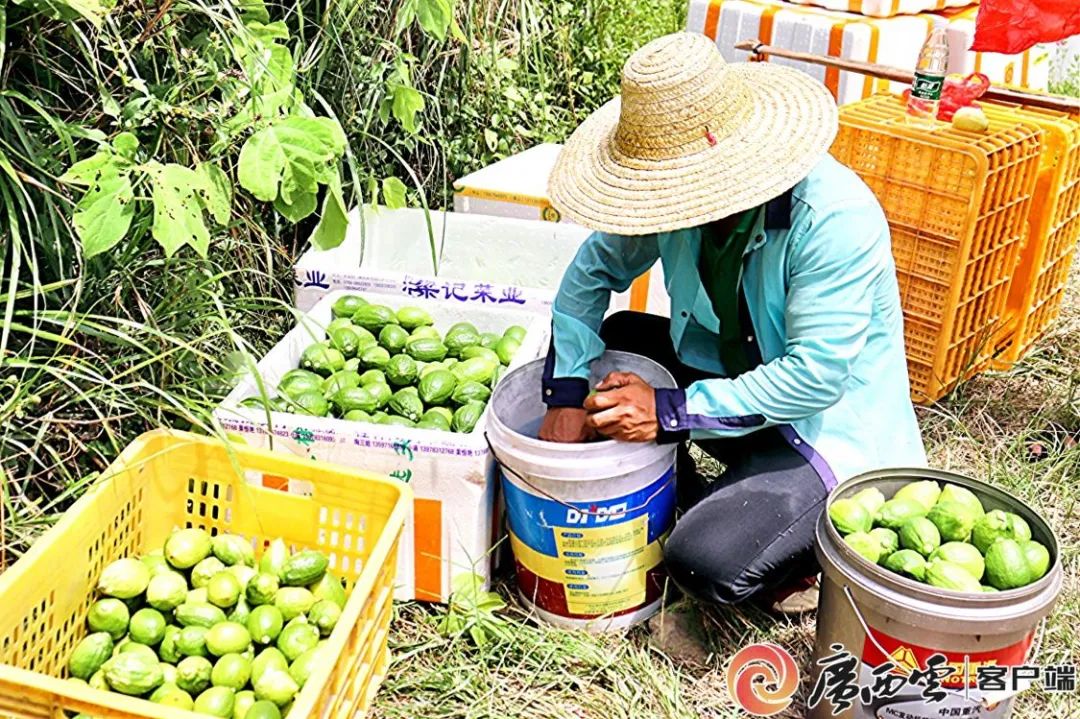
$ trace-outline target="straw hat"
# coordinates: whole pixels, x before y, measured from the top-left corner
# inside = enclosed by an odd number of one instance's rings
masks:
[[[803,179],[830,147],[837,130],[837,108],[823,84],[796,70],[768,63],[726,64],[712,41],[703,35],[681,32],[655,39],[633,54],[624,67],[620,95],[586,118],[565,144],[548,182],[551,203],[568,217],[589,228],[624,235],[638,235],[696,226],[750,209],[782,194]]]

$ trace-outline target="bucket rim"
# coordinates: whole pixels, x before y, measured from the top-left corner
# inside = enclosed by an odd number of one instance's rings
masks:
[[[505,391],[506,383],[500,382],[496,386],[489,401],[488,431],[496,429],[500,432],[510,435],[518,442],[531,449],[560,454],[578,454],[621,446],[646,450],[655,446],[657,442],[628,442],[612,439],[605,439],[583,443],[565,443],[551,442],[528,436],[513,429],[499,418],[496,408],[496,402],[501,390]],[[669,380],[672,388],[677,387],[674,378],[668,370],[656,361],[639,354],[617,350],[605,350],[602,355],[631,357],[651,364]],[[515,367],[513,372],[522,372],[535,365],[543,365],[547,360],[542,357]]]
[[[975,604],[967,608],[972,611],[1016,605],[1018,600],[1033,600],[1053,588],[1046,600],[1047,606],[1057,600],[1063,579],[1059,543],[1056,533],[1046,520],[1024,501],[1006,490],[974,478],[951,471],[920,467],[899,467],[875,470],[858,475],[839,484],[830,493],[819,519],[817,537],[818,550],[825,555],[821,534],[823,530],[831,545],[857,573],[848,571],[834,560],[830,562],[843,574],[862,585],[864,589],[877,594],[876,588],[857,574],[869,575],[874,584],[892,590],[905,590],[923,602],[948,606],[957,601]],[[1022,587],[994,592],[965,592],[931,586],[889,571],[859,554],[845,542],[828,517],[833,502],[850,494],[863,485],[869,485],[876,480],[897,479],[902,477],[943,481],[993,495],[1022,507],[1027,515],[1024,520],[1035,519],[1040,529],[1049,540],[1053,560],[1045,575],[1037,581]]]

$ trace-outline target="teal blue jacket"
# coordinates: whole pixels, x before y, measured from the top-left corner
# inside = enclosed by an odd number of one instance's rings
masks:
[[[589,366],[605,349],[598,333],[612,293],[626,290],[633,280],[661,259],[671,301],[670,337],[682,363],[717,376],[676,390],[657,390],[657,416],[666,437],[719,438],[743,435],[765,427],[776,427],[818,472],[826,486],[873,468],[926,465],[925,453],[910,398],[901,309],[887,222],[874,195],[853,172],[828,156],[792,191],[766,204],[745,253],[741,283],[744,325],[754,327],[745,344],[755,369],[728,378],[718,354],[719,323],[698,271],[700,228],[633,237],[594,233],[585,241],[564,276],[553,307],[553,343],[543,384],[544,400],[549,406],[580,406],[588,392]]]

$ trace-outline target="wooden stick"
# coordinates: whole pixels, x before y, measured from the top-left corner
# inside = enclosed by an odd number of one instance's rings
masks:
[[[747,40],[736,43],[735,48],[760,56],[771,55],[808,63],[832,67],[910,85],[914,78],[913,73],[902,69],[890,66],[783,49],[764,44],[756,40]],[[1030,93],[992,86],[984,94],[981,98],[1068,112],[1080,112],[1080,98]]]

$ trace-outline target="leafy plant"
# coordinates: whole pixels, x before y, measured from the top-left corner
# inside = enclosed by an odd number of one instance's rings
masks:
[[[482,590],[483,578],[473,573],[464,573],[456,576],[453,581],[451,595],[444,615],[439,626],[440,633],[450,638],[467,634],[476,646],[483,647],[493,640],[504,640],[510,637],[510,626],[495,613],[505,608],[505,602],[497,593]]]

